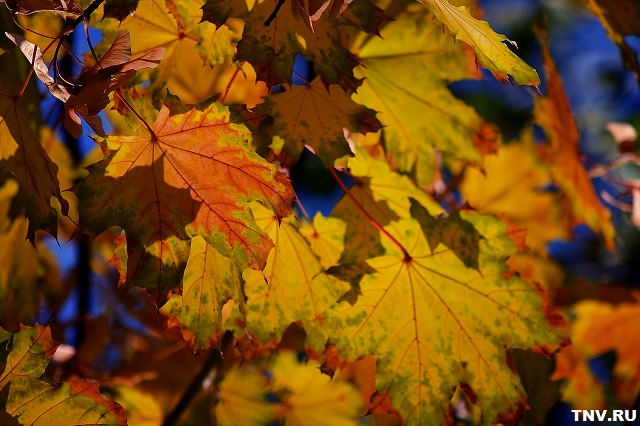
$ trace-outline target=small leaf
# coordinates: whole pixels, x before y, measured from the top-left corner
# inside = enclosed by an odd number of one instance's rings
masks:
[[[219,387],[217,396],[219,401],[215,408],[216,419],[221,426],[232,425],[261,426],[269,423],[274,420],[276,407],[268,402],[267,397],[269,392],[267,387],[268,383],[267,378],[259,371],[245,367],[246,368],[233,368],[226,374]]]
[[[240,278],[237,270],[231,261],[217,252],[214,248],[207,244],[203,238],[196,236],[191,240],[191,250],[183,278],[181,295],[173,295],[164,307],[181,322],[189,332],[185,337],[189,336],[188,341],[195,349],[208,348],[217,334],[225,332],[222,309],[224,304],[231,299],[237,302],[243,302]]]
[[[299,229],[300,234],[306,238],[312,251],[318,257],[323,268],[326,269],[337,265],[340,258],[344,250],[344,239],[346,228],[346,224],[342,221],[336,218],[330,217],[325,217],[319,212],[313,217],[313,223],[303,222]]]
[[[117,19],[118,21],[122,21],[134,13],[138,5],[139,0],[106,0],[104,7],[104,17]]]

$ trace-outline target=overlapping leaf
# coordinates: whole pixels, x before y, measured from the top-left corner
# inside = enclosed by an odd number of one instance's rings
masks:
[[[112,152],[108,158],[89,167],[89,175],[76,189],[81,202],[80,225],[96,235],[115,224],[125,229],[127,241],[127,277],[130,282],[135,277],[137,285],[156,288],[172,288],[179,284],[188,256],[191,236],[200,235],[221,253],[232,258],[237,266],[261,268],[273,244],[255,223],[247,205],[256,199],[266,204],[280,217],[288,213],[293,196],[289,181],[247,147],[248,133],[244,125],[231,122],[228,110],[215,103],[203,110],[192,109],[183,113],[172,112],[164,105],[153,127],[154,136],[110,137],[103,142]]]
[[[252,208],[257,222],[273,241],[275,245],[269,256],[266,266],[262,272],[248,269],[244,273],[247,312],[246,316],[247,328],[264,341],[279,340],[285,330],[291,322],[302,321],[308,336],[308,343],[317,350],[322,350],[328,336],[322,326],[325,311],[349,290],[349,285],[325,273],[320,262],[296,227],[296,223],[294,217],[288,217],[278,223],[277,217],[262,206],[254,204]]]
[[[355,158],[350,158],[348,164],[350,174],[357,179],[356,184],[349,191],[351,195],[343,197],[333,210],[332,216],[345,222],[347,226],[345,237],[345,248],[340,263],[350,263],[367,259],[382,254],[383,250],[380,244],[380,232],[367,220],[363,220],[360,206],[380,225],[389,226],[392,231],[394,227],[393,221],[411,218],[409,198],[414,198],[432,214],[437,214],[443,210],[436,202],[413,184],[410,179],[392,171],[386,161],[369,156],[364,150],[358,150]]]
[[[468,7],[452,5],[448,0],[420,0],[456,39],[463,41],[473,48],[478,62],[484,67],[488,69],[500,80],[507,80],[510,75],[515,83],[538,86],[540,81],[537,72],[523,61],[508,48],[505,42],[517,46],[515,42],[511,41],[503,35],[495,33],[487,22],[478,20],[472,16]]]
[[[386,147],[394,157],[400,171],[414,173],[418,182],[425,185],[431,183],[435,166],[433,148],[444,151],[457,158],[479,163],[480,155],[472,144],[473,137],[480,128],[481,120],[473,109],[454,97],[447,87],[450,82],[471,77],[467,56],[462,45],[443,32],[425,11],[403,14],[382,29],[381,38],[376,37],[358,38],[351,49],[360,59],[361,66],[356,69],[356,77],[365,79],[354,98],[359,103],[379,112],[378,118],[382,124]]]
[[[337,159],[352,154],[344,135],[345,128],[351,132],[365,133],[378,131],[381,125],[375,117],[375,111],[357,104],[350,99],[340,87],[332,84],[327,90],[318,77],[312,82],[303,86],[292,85],[287,92],[267,98],[265,108],[275,120],[273,128],[273,133],[284,139],[284,163],[297,162],[306,144],[310,146],[318,157],[328,166],[333,164]]]
[[[530,284],[516,277],[504,278],[508,268],[503,260],[515,250],[505,223],[491,217],[461,213],[461,217],[475,228],[482,238],[467,243],[478,245],[478,270],[467,266],[456,255],[452,248],[463,246],[462,241],[469,236],[460,231],[455,241],[447,241],[448,247],[440,244],[432,251],[417,222],[410,220],[397,221],[393,235],[409,251],[410,259],[403,256],[395,246],[388,244],[386,255],[366,261],[377,272],[365,276],[360,283],[361,294],[353,305],[343,302],[327,314],[327,323],[332,332],[332,340],[345,356],[353,358],[372,354],[378,358],[378,390],[385,390],[408,424],[439,423],[445,419],[454,388],[461,383],[467,383],[477,396],[477,403],[483,414],[483,424],[496,424],[499,414],[511,411],[525,399],[517,377],[507,365],[505,348],[530,348],[539,344],[553,344],[559,339],[558,332],[551,328],[542,313],[542,298]]]
[[[199,9],[204,1],[176,1],[153,0],[139,2],[136,12],[120,23],[113,21],[104,22],[99,26],[106,32],[107,38],[114,37],[116,32],[127,29],[132,35],[131,53],[134,57],[146,54],[154,49],[161,47],[166,48],[166,53],[153,79],[152,88],[158,89],[165,85],[173,93],[180,97],[184,103],[193,103],[202,101],[210,97],[212,93],[202,96],[192,95],[191,91],[199,93],[211,78],[211,66],[222,62],[235,54],[235,45],[240,35],[240,29],[226,26],[224,21],[216,27],[208,22],[199,23],[202,13]]]
[[[217,25],[221,25],[232,17],[244,19],[245,23],[242,39],[238,44],[237,59],[249,61],[255,68],[259,79],[266,82],[269,87],[281,83],[290,83],[292,70],[296,55],[300,53],[314,63],[314,68],[324,81],[341,85],[345,89],[355,89],[359,84],[352,74],[357,61],[342,44],[340,27],[347,25],[375,32],[377,26],[384,18],[380,11],[369,1],[355,0],[349,9],[337,19],[331,20],[325,14],[310,25],[308,12],[301,8],[303,4],[297,1],[288,2],[278,9],[275,1],[265,1],[255,5],[250,11],[245,0],[208,0],[203,9],[205,19]]]
[[[45,230],[55,236],[57,232],[57,213],[50,203],[51,197],[55,197],[60,203],[63,215],[68,213],[68,202],[61,196],[57,175],[57,167],[51,160],[30,127],[15,97],[7,91],[4,85],[0,81],[0,180],[4,181],[10,173],[15,176],[20,186],[20,191],[15,199],[19,209],[23,209],[25,217],[29,220],[27,235],[30,240],[34,240],[36,230]]]
[[[237,303],[243,303],[240,277],[237,270],[231,261],[220,254],[201,237],[194,237],[191,243],[191,249],[183,279],[181,295],[173,295],[164,308],[177,318],[188,331],[186,335],[191,345],[197,348],[207,348],[218,333],[224,332],[224,320],[223,307],[230,299]]]
[[[314,217],[312,223],[304,222],[300,226],[299,231],[307,240],[311,249],[319,259],[323,268],[327,269],[338,264],[339,259],[344,251],[344,238],[346,229],[346,225],[342,220],[332,217],[325,217],[319,211]]]
[[[610,213],[599,201],[590,178],[582,164],[579,148],[580,135],[559,75],[549,51],[547,42],[543,41],[543,60],[547,82],[547,93],[545,97],[536,99],[534,111],[534,119],[544,130],[549,143],[549,152],[547,157],[554,180],[567,195],[571,203],[574,216],[583,221],[594,230],[602,232],[609,246],[612,247],[615,230],[610,219]]]
[[[42,425],[65,424],[95,424],[126,425],[126,420],[121,406],[102,397],[96,384],[79,379],[75,379],[57,386],[53,386],[39,379],[58,345],[51,338],[51,329],[36,324],[34,328],[24,327],[19,331],[11,333],[0,328],[0,380],[1,397],[0,420],[4,424],[19,424]]]

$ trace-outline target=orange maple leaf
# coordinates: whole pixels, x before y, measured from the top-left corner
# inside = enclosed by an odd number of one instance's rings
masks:
[[[288,213],[294,196],[289,181],[248,147],[249,132],[244,125],[231,122],[228,109],[218,104],[213,104],[203,110],[193,109],[179,113],[164,105],[151,130],[152,135],[132,137],[109,137],[104,140],[107,149],[113,151],[109,157],[89,167],[89,176],[75,189],[81,201],[80,227],[96,235],[114,224],[125,229],[127,241],[127,283],[136,277],[138,287],[169,288],[178,286],[188,258],[191,238],[198,234],[221,253],[233,259],[238,267],[262,268],[273,244],[266,234],[256,225],[248,207],[250,202],[257,200],[269,206],[280,218]]]

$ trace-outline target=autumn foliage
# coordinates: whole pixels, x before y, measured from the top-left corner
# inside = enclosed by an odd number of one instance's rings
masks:
[[[587,168],[579,148],[580,136],[542,24],[536,29],[543,53],[544,85],[535,69],[519,58],[515,43],[493,31],[474,0],[373,1],[369,0],[27,0],[3,0],[0,61],[0,419],[2,424],[128,424],[313,425],[391,424],[425,425],[542,422],[552,404],[561,400],[581,409],[632,408],[640,392],[637,342],[625,338],[640,319],[638,295],[621,286],[610,299],[588,291],[550,257],[545,247],[553,240],[571,238],[573,226],[583,223],[597,233],[606,249],[616,250],[616,228],[593,183],[594,171]],[[513,141],[450,90],[451,82],[487,78],[487,74],[509,86],[528,85],[535,104],[530,122]],[[297,196],[296,168],[312,153],[344,193],[326,217]],[[638,9],[631,0],[614,3],[593,0],[586,2],[620,48],[627,67],[637,73],[639,62],[623,37],[636,31],[616,4]],[[76,271],[60,275],[51,247],[77,244]],[[611,383],[603,384],[590,369],[590,361],[612,352]],[[94,150],[82,156],[78,142],[91,133]],[[638,180],[623,179],[623,185],[640,198]],[[637,219],[640,200],[637,206],[624,211]],[[75,309],[67,306],[75,296],[81,301]],[[293,65],[305,60],[308,73]],[[542,372],[532,383],[530,371]]]

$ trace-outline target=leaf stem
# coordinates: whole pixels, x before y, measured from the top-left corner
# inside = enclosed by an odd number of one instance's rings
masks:
[[[357,199],[351,193],[342,180],[334,167],[329,167],[328,169],[344,192],[377,230],[379,231],[397,247],[402,252],[405,261],[411,260],[411,257],[407,251],[398,240],[393,237],[390,233],[371,216]]]
[[[158,140],[157,136],[151,127],[139,114],[129,103],[120,93],[119,90],[112,92],[117,96],[119,100],[125,104],[126,106],[134,115],[145,127],[150,134],[152,140]]]

